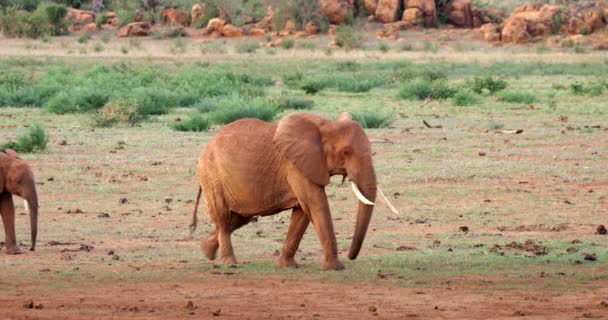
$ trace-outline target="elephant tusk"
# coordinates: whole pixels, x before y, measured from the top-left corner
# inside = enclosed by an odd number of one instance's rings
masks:
[[[377,190],[382,198],[390,209],[395,215],[400,216],[400,215],[396,208],[392,205],[388,199],[381,190],[379,186],[377,186]]]
[[[24,199],[24,205],[26,212],[30,213],[28,212],[30,212],[30,208],[27,200]]]
[[[367,205],[375,205],[374,203],[363,196],[363,195],[356,184],[352,181],[351,182],[351,186],[354,193],[359,200],[363,203]]]

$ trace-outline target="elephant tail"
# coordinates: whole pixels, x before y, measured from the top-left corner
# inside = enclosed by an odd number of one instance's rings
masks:
[[[199,185],[195,202],[195,205],[193,213],[192,220],[191,224],[189,225],[190,233],[190,238],[192,238],[193,234],[196,229],[198,220],[197,215],[197,211],[199,204],[202,191],[202,189]]]

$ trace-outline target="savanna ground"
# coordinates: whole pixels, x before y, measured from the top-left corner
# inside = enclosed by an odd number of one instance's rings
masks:
[[[13,139],[33,123],[41,123],[51,138],[44,152],[22,155],[31,163],[37,178],[41,209],[37,251],[15,256],[0,255],[0,318],[16,319],[147,318],[379,318],[476,319],[499,318],[561,319],[608,317],[608,236],[595,234],[596,225],[608,223],[608,92],[603,81],[608,71],[608,57],[603,53],[569,49],[549,49],[541,45],[490,48],[487,44],[456,35],[452,40],[439,31],[409,32],[404,43],[390,42],[385,49],[368,35],[365,48],[351,51],[324,49],[327,39],[297,40],[293,49],[240,50],[247,39],[209,43],[192,40],[108,39],[97,36],[83,44],[74,37],[53,38],[49,41],[0,39],[1,68],[38,77],[56,68],[66,68],[80,76],[100,66],[154,69],[168,75],[186,72],[202,73],[221,70],[271,78],[274,83],[265,87],[265,97],[295,97],[314,101],[311,112],[334,118],[342,111],[382,113],[394,121],[387,127],[367,130],[381,187],[401,213],[398,217],[378,202],[360,257],[352,262],[345,258],[354,226],[355,197],[337,176],[327,188],[345,272],[319,272],[320,248],[312,227],[305,236],[296,257],[302,266],[297,269],[275,269],[272,264],[285,236],[290,213],[262,218],[233,234],[238,267],[217,266],[202,256],[197,243],[211,227],[204,211],[198,215],[203,222],[193,240],[187,238],[196,187],[195,164],[203,145],[220,129],[216,125],[206,132],[174,132],[167,124],[191,113],[193,108],[172,108],[168,114],[153,116],[133,127],[93,128],[90,113],[55,114],[43,108],[0,107],[0,142]],[[507,82],[509,94],[466,94],[463,107],[453,99],[438,99],[420,108],[422,99],[400,99],[398,92],[416,77],[443,75],[452,86],[462,86],[475,77],[491,75]],[[298,72],[305,78],[372,79],[373,89],[356,93],[330,86],[311,96],[285,82]],[[27,250],[29,234],[28,218],[18,200],[17,236],[23,251]],[[499,133],[497,130],[524,130],[521,134]],[[596,261],[585,260],[585,254],[595,255]]]

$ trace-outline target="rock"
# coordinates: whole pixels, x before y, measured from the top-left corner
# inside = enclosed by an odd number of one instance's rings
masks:
[[[472,7],[471,0],[450,0],[445,6],[443,10],[448,22],[449,23],[457,27],[464,28],[473,28],[473,12]]]
[[[402,22],[403,21],[411,25],[418,25],[422,24],[423,20],[423,13],[420,9],[416,8],[411,8],[404,10],[402,18]]]
[[[400,7],[400,0],[378,0],[375,12],[375,16],[376,20],[385,23],[395,22],[398,18],[397,15],[399,11]]]
[[[608,233],[608,231],[604,225],[598,225],[596,228],[596,232],[595,232],[596,234],[605,235]]]
[[[422,23],[424,27],[434,27],[436,24],[437,15],[435,1],[433,0],[407,0],[404,9],[404,14],[409,9],[415,8],[421,11],[422,15]]]
[[[96,18],[96,13],[92,11],[82,10],[77,9],[69,7],[67,12],[66,19],[74,24],[76,24],[85,25],[90,23],[94,23]]]
[[[296,25],[294,21],[290,19],[285,22],[285,23],[282,30],[279,32],[279,36],[287,36],[291,34],[296,31]]]
[[[201,4],[194,4],[191,9],[191,27],[202,27],[202,25],[198,25],[203,23],[203,20],[206,14],[207,3],[203,3]]]
[[[351,3],[347,0],[319,0],[320,6],[320,12],[327,18],[330,23],[335,24],[344,24],[348,16],[353,14],[353,7]]]
[[[318,33],[320,29],[319,26],[318,26],[312,22],[307,22],[304,26],[304,30],[309,34],[311,35],[316,34]]]
[[[116,12],[109,11],[105,13],[104,12],[106,19],[106,23],[104,24],[109,24],[109,25],[114,27],[118,26],[119,22],[119,20],[115,13]]]
[[[148,36],[150,32],[151,28],[150,24],[146,22],[134,22],[129,24],[128,24],[119,29],[117,33],[117,37],[133,37]]]
[[[268,5],[266,14],[254,27],[259,28],[264,30],[267,32],[271,30],[272,28],[272,21],[274,13],[274,12],[271,6],[269,6]]]
[[[166,8],[161,11],[161,25],[178,26],[187,26],[187,19],[186,12],[173,8]]]
[[[523,43],[528,41],[541,39],[550,34],[554,26],[554,17],[560,13],[560,9],[558,6],[546,4],[543,5],[539,4],[530,5],[530,4],[516,8],[513,14],[505,20],[501,35],[503,43]]]
[[[378,1],[380,0],[364,0],[364,4],[363,2],[364,7],[368,14],[372,16],[375,15],[376,9],[378,5]]]
[[[485,41],[492,42],[500,41],[501,39],[501,34],[500,27],[498,24],[492,23],[488,23],[483,25],[478,29],[481,33]]]
[[[603,28],[605,24],[602,15],[604,15],[604,9],[596,6],[582,10],[579,12],[569,13],[572,15],[568,21],[566,29],[569,34],[590,34],[599,29]]]
[[[330,24],[327,31],[328,35],[334,35],[336,30],[336,25],[332,24]]]
[[[222,28],[220,32],[225,37],[230,37],[228,38],[237,37],[241,37],[243,34],[243,29],[240,28],[230,24],[225,24]]]
[[[82,30],[83,30],[88,33],[94,33],[98,31],[96,23],[92,22],[94,23],[89,23],[84,26]]]
[[[208,24],[206,28],[206,32],[209,34],[211,34],[216,31],[220,32],[223,28],[225,24],[225,21],[219,18],[214,18],[210,20],[209,20]]]
[[[250,35],[256,37],[265,37],[266,33],[264,29],[258,28],[254,28],[249,31],[249,33]]]
[[[604,38],[595,43],[592,47],[593,50],[608,50],[608,39],[606,38]]]

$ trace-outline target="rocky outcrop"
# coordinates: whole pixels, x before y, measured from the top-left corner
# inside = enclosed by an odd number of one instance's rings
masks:
[[[608,8],[603,1],[583,0],[584,1],[579,1],[569,6],[567,11],[565,14],[567,22],[565,26],[566,31],[570,34],[590,34],[599,29],[603,28],[605,25],[605,19],[608,19],[606,15],[608,12]]]
[[[437,18],[436,6],[434,0],[406,0],[404,7],[404,14],[402,20],[412,23],[412,21],[405,20],[406,12],[407,12],[409,18],[414,17],[421,17],[421,20],[413,21],[418,25],[422,25],[426,27],[432,27],[436,26]]]
[[[225,21],[219,18],[214,18],[210,20],[209,21],[207,25],[206,30],[206,31],[208,34],[212,34],[214,32],[220,32],[223,28],[225,24]]]
[[[272,30],[272,23],[274,12],[273,8],[269,5],[267,8],[266,14],[260,21],[256,23],[255,27],[258,28],[265,30],[267,32]]]
[[[375,19],[381,22],[386,23],[395,22],[398,18],[398,13],[400,9],[400,0],[378,0],[375,12]]]
[[[134,22],[124,26],[118,31],[117,36],[120,37],[133,37],[148,36],[150,32],[151,28],[151,24],[147,22]]]
[[[90,23],[94,23],[96,18],[96,13],[92,11],[82,10],[77,9],[69,7],[68,10],[66,17],[68,21],[70,21],[74,24],[85,25]]]
[[[161,25],[178,26],[187,26],[187,19],[186,12],[172,8],[168,8],[161,11]]]
[[[230,24],[226,24],[221,28],[220,33],[225,37],[231,37],[229,38],[236,37],[241,37],[243,34],[243,29],[237,27]]]
[[[543,4],[536,4],[532,5],[526,5],[516,8],[513,14],[505,20],[501,35],[503,42],[510,43],[523,43],[528,41],[541,39],[547,36],[559,26],[554,23],[557,21],[556,15],[560,15],[560,8],[553,5]]]
[[[481,33],[484,40],[490,42],[496,42],[501,40],[501,32],[500,27],[498,24],[492,23],[488,23],[483,25],[479,28],[479,32]]]
[[[321,13],[326,17],[330,23],[335,24],[343,24],[347,21],[348,16],[353,14],[353,7],[349,0],[319,0]]]
[[[443,12],[447,18],[447,22],[457,27],[464,28],[471,28],[474,26],[473,21],[473,9],[471,0],[450,0],[443,9]]]
[[[191,26],[194,27],[200,27],[200,24],[203,23],[203,20],[206,14],[207,3],[202,3],[204,4],[196,4],[192,6],[191,11]]]
[[[317,34],[320,30],[319,26],[312,22],[307,22],[304,26],[304,30],[305,32],[311,35]]]
[[[375,15],[376,9],[378,5],[378,0],[364,0],[363,4],[366,11],[367,11],[368,15]]]

